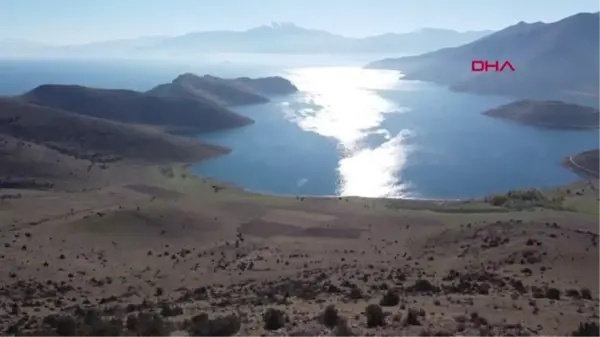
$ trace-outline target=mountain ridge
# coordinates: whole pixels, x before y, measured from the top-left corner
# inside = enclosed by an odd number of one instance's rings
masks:
[[[599,13],[580,13],[552,23],[518,23],[467,44],[414,56],[385,59],[368,64],[366,68],[392,69],[401,71],[404,75],[404,79],[428,81],[450,86],[453,90],[487,94],[494,94],[530,98],[525,96],[571,95],[577,93],[598,95],[598,33]],[[518,69],[514,72],[506,72],[472,73],[471,60],[508,60]]]
[[[447,29],[435,28],[426,28],[404,33],[385,33],[361,37],[350,37],[322,30],[306,28],[288,23],[276,23],[238,31],[219,30],[191,32],[174,36],[146,36],[113,40],[107,40],[78,44],[56,45],[52,46],[25,40],[14,41],[0,40],[0,51],[7,53],[15,53],[19,51],[18,45],[27,45],[23,53],[38,53],[75,55],[129,53],[148,53],[166,51],[192,52],[205,53],[209,52],[266,53],[374,53],[389,52],[401,53],[414,52],[423,52],[456,45],[474,40],[493,32],[489,30],[461,32]]]

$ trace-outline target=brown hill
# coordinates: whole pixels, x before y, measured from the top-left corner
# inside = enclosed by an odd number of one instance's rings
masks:
[[[600,150],[596,149],[587,151],[565,158],[564,164],[569,168],[585,177],[591,177],[597,179],[600,175],[600,171],[599,167],[600,163]]]
[[[23,101],[30,103],[65,110],[83,115],[128,123],[154,125],[163,127],[169,131],[184,131],[203,132],[243,126],[252,123],[251,119],[238,115],[227,109],[211,102],[172,96],[163,96],[151,95],[130,90],[103,89],[91,88],[74,85],[42,85],[20,97]]]
[[[584,106],[557,101],[543,101],[521,100],[504,105],[484,112],[488,116],[504,118],[520,123],[530,125],[552,128],[565,129],[595,129],[599,128],[600,118],[599,110],[591,107]]]
[[[154,163],[167,162],[186,162],[199,160],[225,153],[227,150],[217,146],[207,145],[188,138],[180,137],[166,134],[148,127],[129,125],[98,118],[80,115],[62,110],[30,104],[17,99],[0,99],[0,133],[23,141],[42,145],[55,151],[69,156],[94,162],[114,162],[123,159]],[[3,166],[9,157],[2,157]]]
[[[60,153],[45,146],[21,140],[4,134],[0,134],[0,188],[43,188],[50,187],[49,182],[63,181],[67,180],[76,181],[87,175],[90,162],[86,160],[76,158]]]
[[[254,79],[248,78],[225,79],[208,75],[201,77],[190,73],[186,73],[179,76],[170,83],[160,85],[147,92],[151,94],[164,97],[173,97],[190,98],[206,104],[211,102],[217,105],[228,105],[233,106],[238,105],[266,103],[270,100],[265,96],[287,94],[295,92],[298,90],[291,82],[286,79],[279,77],[271,77]]]

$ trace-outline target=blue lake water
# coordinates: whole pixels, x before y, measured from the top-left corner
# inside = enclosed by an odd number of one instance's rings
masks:
[[[75,83],[90,86],[144,90],[169,81],[182,72],[208,73],[218,76],[263,76],[279,74],[288,77],[300,88],[300,93],[275,99],[269,104],[242,107],[235,110],[254,119],[256,123],[247,127],[197,136],[201,139],[232,148],[231,154],[191,167],[195,173],[229,182],[250,190],[289,195],[333,195],[398,196],[420,198],[457,198],[481,196],[514,188],[555,186],[577,180],[577,176],[560,165],[561,159],[570,154],[599,147],[598,131],[558,131],[525,126],[481,115],[482,111],[512,101],[506,98],[452,92],[443,87],[425,83],[398,80],[398,74],[394,72],[361,69],[357,67],[379,57],[373,56],[346,59],[300,58],[267,55],[262,58],[237,57],[221,56],[195,63],[185,62],[166,63],[145,61],[65,60],[0,60],[0,94],[17,94],[44,83]],[[342,63],[345,67],[331,67]]]
[[[566,155],[598,147],[598,131],[562,131],[534,128],[484,116],[481,112],[508,102],[512,99],[452,92],[443,87],[421,82],[398,81],[398,73],[349,67],[296,68],[286,74],[302,91],[294,95],[280,98],[268,104],[234,109],[255,120],[256,124],[244,128],[200,135],[202,140],[227,146],[233,150],[231,154],[193,167],[193,172],[232,183],[253,191],[298,195],[335,195],[388,196],[418,198],[457,198],[481,196],[514,188],[555,186],[577,180],[577,176],[559,164]]]

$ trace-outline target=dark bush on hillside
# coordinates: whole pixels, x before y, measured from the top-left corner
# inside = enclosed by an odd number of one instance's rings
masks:
[[[392,290],[388,290],[383,296],[380,301],[379,305],[386,307],[390,307],[398,305],[400,301],[400,297],[399,296],[396,292]]]
[[[92,310],[88,311],[80,311],[75,317],[67,316],[52,315],[45,317],[42,321],[42,328],[37,331],[27,333],[21,336],[34,337],[118,337],[125,336],[123,321],[116,319],[105,320],[97,311]],[[170,332],[166,325],[159,316],[141,313],[136,316],[130,316],[127,320],[126,329],[135,336],[152,337],[167,337]]]
[[[587,322],[585,323],[580,323],[578,328],[572,332],[572,336],[600,336],[600,331],[599,326],[597,322]]]
[[[555,288],[548,288],[546,291],[546,298],[555,300],[559,300],[560,298],[560,294],[561,294],[560,290],[559,290]]]
[[[276,330],[281,328],[285,325],[286,319],[286,314],[282,311],[274,308],[270,308],[263,314],[264,328],[267,330]]]
[[[183,314],[183,309],[179,307],[171,306],[167,304],[163,304],[162,306],[161,304],[161,315],[164,317],[173,317],[178,316]]]
[[[489,203],[494,206],[501,206],[508,202],[508,197],[505,195],[495,195],[488,199],[488,201]]]
[[[45,317],[44,322],[46,324],[55,331],[55,333],[61,336],[76,336],[78,333],[78,323],[74,317],[66,316],[55,315],[52,315]]]
[[[412,292],[430,293],[439,292],[439,287],[435,286],[428,281],[429,280],[421,279],[417,279],[413,285],[409,286],[406,290]]]
[[[367,326],[369,327],[373,327],[384,326],[385,324],[385,315],[380,305],[372,304],[368,306],[367,306],[365,310],[365,314],[367,319]]]
[[[203,313],[192,317],[190,321],[186,322],[187,330],[191,336],[229,336],[234,335],[241,329],[241,321],[239,317],[235,315],[229,315],[212,319],[205,313]]]
[[[566,291],[566,295],[569,297],[577,299],[581,298],[580,292],[576,289],[569,289]]]
[[[420,321],[419,320],[419,314],[418,310],[410,308],[408,311],[404,321],[404,325],[408,326],[409,325],[417,326],[421,325]]]
[[[126,324],[128,330],[133,333],[139,336],[162,336],[169,335],[170,331],[168,324],[164,321],[162,317],[156,314],[140,313],[136,316],[132,316],[128,317]]]
[[[339,318],[338,312],[334,305],[328,305],[324,311],[321,315],[321,322],[326,326],[331,329],[335,327],[337,324],[340,317]]]
[[[526,190],[512,190],[505,194],[499,194],[484,198],[486,202],[494,206],[502,206],[517,209],[523,209],[537,207],[541,207],[555,209],[562,209],[562,198],[556,197],[549,199],[540,191],[536,189],[528,189]]]
[[[590,289],[586,288],[582,288],[581,291],[581,296],[583,299],[592,300],[592,297]]]
[[[357,287],[353,287],[355,288],[350,289],[348,296],[351,299],[358,300],[363,298],[363,293],[361,289]]]
[[[344,318],[340,318],[337,323],[335,328],[334,331],[335,336],[353,336],[354,334],[350,327],[349,326],[347,320]]]

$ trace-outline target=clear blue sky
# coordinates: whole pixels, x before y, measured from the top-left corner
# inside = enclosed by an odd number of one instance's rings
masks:
[[[461,30],[499,29],[520,21],[554,21],[579,12],[595,12],[599,10],[598,0],[275,0],[0,0],[0,38],[17,38],[54,43],[76,43],[151,35],[174,35],[203,30],[242,30],[273,22],[292,22],[304,27],[320,29],[351,36],[362,36],[386,32],[405,32],[425,27],[446,28]]]

